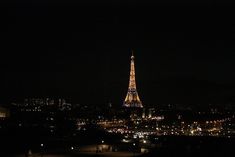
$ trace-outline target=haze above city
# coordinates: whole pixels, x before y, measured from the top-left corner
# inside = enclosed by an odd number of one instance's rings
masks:
[[[131,50],[135,52],[137,86],[140,97],[144,104],[175,103],[195,104],[200,103],[234,103],[235,86],[234,81],[235,77],[234,33],[234,21],[232,17],[233,7],[225,4],[220,6],[213,3],[180,3],[176,6],[172,3],[134,3],[130,2],[122,3],[91,3],[82,2],[70,3],[47,3],[42,1],[29,3],[4,3],[1,12],[2,25],[1,30],[1,44],[0,69],[1,73],[0,82],[0,103],[7,103],[31,97],[61,97],[70,99],[74,102],[84,104],[104,104],[113,103],[121,106],[126,94],[128,86]]]

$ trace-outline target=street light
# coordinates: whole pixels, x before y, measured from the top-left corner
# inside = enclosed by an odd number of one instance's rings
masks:
[[[43,157],[43,148],[44,144],[42,143],[40,144],[41,148],[41,157]]]
[[[104,140],[100,141],[103,143],[104,143]]]
[[[135,149],[136,143],[133,143],[133,157],[135,157]]]

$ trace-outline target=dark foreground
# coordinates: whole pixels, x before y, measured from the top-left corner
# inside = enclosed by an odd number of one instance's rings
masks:
[[[52,139],[43,139],[44,143],[42,147],[38,140],[40,139],[35,139],[36,143],[31,143],[30,150],[27,144],[27,140],[11,137],[1,137],[1,145],[0,150],[1,156],[6,157],[27,157],[26,152],[32,151],[31,157],[75,157],[77,156],[82,157],[95,156],[106,157],[104,156],[117,157],[119,156],[124,157],[136,156],[149,157],[166,157],[179,156],[183,157],[190,156],[197,157],[201,156],[222,157],[233,157],[235,154],[235,148],[234,150],[235,142],[235,138],[204,137],[190,137],[171,136],[167,137],[158,137],[159,140],[155,142],[155,146],[149,149],[149,153],[139,153],[138,148],[134,150],[130,146],[126,145],[125,147],[130,147],[126,149],[127,151],[120,150],[105,152],[97,152],[93,150],[89,152],[84,152],[81,148],[85,146],[93,145],[97,145],[97,143],[89,144],[76,143],[76,140]],[[123,145],[120,142],[119,145]]]

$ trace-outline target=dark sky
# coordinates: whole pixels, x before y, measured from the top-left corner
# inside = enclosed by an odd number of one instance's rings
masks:
[[[121,105],[127,91],[130,63],[131,48],[135,51],[137,84],[139,94],[144,104],[173,103],[220,103],[235,102],[235,34],[234,5],[228,2],[196,1],[189,3],[182,1],[178,3],[172,1],[144,2],[127,1],[123,2],[116,0],[95,2],[91,1],[82,2],[76,1],[59,1],[51,2],[35,0],[21,2],[1,2],[0,9],[0,18],[1,22],[0,31],[0,103],[6,103],[29,97],[61,97],[68,98],[77,103],[86,104],[102,104],[110,102],[114,104]]]

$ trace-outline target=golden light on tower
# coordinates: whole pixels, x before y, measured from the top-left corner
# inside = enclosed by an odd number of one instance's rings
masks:
[[[134,60],[135,58],[132,50],[131,62],[130,75],[128,91],[126,97],[124,101],[123,106],[128,107],[138,107],[142,108],[143,107],[142,102],[141,102],[139,97],[138,94],[136,86],[135,73],[135,67]]]

